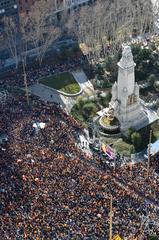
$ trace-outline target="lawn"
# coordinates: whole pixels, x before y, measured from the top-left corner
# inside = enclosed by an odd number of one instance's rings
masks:
[[[48,76],[40,80],[39,79],[39,83],[41,83],[49,87],[51,87],[55,89],[63,92],[69,94],[74,94],[79,92],[80,91],[80,87],[79,85],[74,78],[72,74],[68,72],[63,72],[65,73],[62,73],[55,75]]]
[[[130,146],[132,145],[127,143],[121,138],[119,139],[114,143],[114,147],[116,150],[118,152],[124,154],[122,153],[127,154],[129,155],[130,153]]]
[[[122,154],[124,154],[129,155],[130,153],[130,147],[131,145],[127,143],[121,138],[107,138],[103,137],[102,139],[102,143],[103,142],[106,144],[113,144],[113,146],[112,147],[118,152]]]

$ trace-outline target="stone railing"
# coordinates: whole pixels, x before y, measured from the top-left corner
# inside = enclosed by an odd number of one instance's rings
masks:
[[[66,93],[64,92],[53,88],[45,85],[41,83],[37,83],[40,85],[43,87],[44,87],[50,90],[55,93],[57,93],[58,91],[58,93],[63,95],[67,97],[76,97],[82,94],[83,90],[80,86],[80,91],[76,93],[72,94],[74,93]]]

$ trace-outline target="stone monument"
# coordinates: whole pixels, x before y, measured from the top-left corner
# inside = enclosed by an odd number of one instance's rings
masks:
[[[109,108],[114,109],[114,116],[118,119],[120,123],[120,127],[121,131],[125,131],[129,128],[132,127],[138,130],[139,129],[147,125],[149,121],[146,112],[139,97],[139,87],[137,83],[135,83],[135,75],[134,70],[136,65],[133,60],[133,56],[131,51],[131,47],[127,45],[123,45],[122,57],[118,63],[119,68],[118,71],[118,77],[117,82],[115,82],[112,88],[112,98],[110,103],[109,104]]]

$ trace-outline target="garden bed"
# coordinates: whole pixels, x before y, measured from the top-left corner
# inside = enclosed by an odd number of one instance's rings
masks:
[[[69,94],[75,94],[79,93],[81,89],[79,85],[75,79],[74,78],[72,74],[68,72],[64,72],[59,74],[53,75],[48,76],[39,80],[39,84],[40,83],[47,86],[57,90],[64,93]]]

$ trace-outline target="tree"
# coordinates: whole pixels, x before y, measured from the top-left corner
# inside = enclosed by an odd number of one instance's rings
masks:
[[[149,240],[158,240],[158,237],[154,235],[153,236],[149,236]]]
[[[79,97],[77,101],[77,105],[80,111],[81,110],[82,110],[84,103],[84,99],[81,97]]]
[[[145,33],[152,32],[154,27],[154,14],[152,1],[146,0],[147,1],[141,0],[136,0],[138,1],[133,1],[134,3],[134,10],[135,8],[134,17],[134,28],[137,29],[138,35],[142,36]]]
[[[83,114],[87,121],[89,118],[90,117],[91,117],[96,113],[97,109],[95,105],[96,104],[89,102],[91,103],[87,102],[89,103],[85,103],[83,107],[83,111],[82,109]]]
[[[9,48],[13,58],[15,59],[16,64],[16,68],[18,68],[19,62],[19,60],[22,64],[22,66],[24,78],[25,94],[27,99],[27,103],[29,106],[29,97],[27,80],[26,69],[27,62],[28,46],[29,41],[30,41],[28,29],[28,22],[29,24],[28,17],[26,16],[19,16],[18,23],[18,24],[10,17],[4,17],[3,21],[4,25],[4,36],[6,36],[6,43],[8,47]]]
[[[4,17],[3,21],[4,23],[4,36],[6,36],[6,43],[8,47],[9,48],[13,58],[15,59],[16,64],[16,68],[18,68],[19,60],[22,64],[22,66],[24,78],[25,94],[27,99],[27,103],[29,106],[29,97],[27,79],[26,70],[27,60],[28,48],[28,44],[30,40],[29,38],[28,25],[29,21],[27,16],[20,16],[18,21],[18,25],[11,17]]]
[[[154,0],[152,1],[153,3],[153,11],[155,20],[157,21],[159,17],[159,1],[158,0]]]
[[[134,132],[133,134],[132,132],[131,139],[131,140],[135,148],[135,150],[139,151],[141,146],[142,140],[141,136],[138,132]]]
[[[109,90],[106,96],[107,101],[110,102],[110,101],[112,97],[112,95],[110,91]]]
[[[142,49],[141,50],[141,59],[144,61],[149,60],[151,57],[152,51],[153,50],[144,48]]]
[[[6,15],[3,19],[4,29],[3,34],[5,41],[5,43],[10,51],[11,54],[15,61],[16,67],[17,70],[18,66],[18,34],[19,36],[18,31],[18,26],[13,18],[9,17],[6,17]]]
[[[151,87],[152,86],[153,86],[155,82],[156,78],[154,74],[151,74],[148,78],[147,80]]]
[[[121,57],[120,50],[119,52],[111,56],[106,57],[105,62],[105,67],[108,72],[109,72],[109,76],[108,77],[109,81],[114,82],[116,81],[118,72],[118,66],[117,64],[119,60]]]
[[[27,75],[26,71],[27,63],[28,47],[29,40],[28,27],[28,22],[29,20],[27,16],[21,16],[19,19],[19,25],[20,41],[20,59],[22,64],[22,68],[24,79],[25,92],[27,103],[28,107],[29,105],[29,92],[28,88]]]
[[[135,131],[135,129],[131,127],[131,128],[128,129],[128,141],[131,142],[131,136]]]
[[[60,33],[60,31],[57,27],[55,23],[56,14],[55,11],[56,10],[52,0],[48,0],[40,0],[35,2],[29,13],[29,26],[28,24],[29,32],[29,39],[33,45],[36,51],[37,56],[37,60],[38,59],[40,66],[45,55],[47,50],[53,42],[55,40],[56,40]]]
[[[104,69],[101,64],[97,64],[97,71],[98,75],[103,76],[105,72]]]
[[[130,145],[129,150],[131,154],[134,154],[135,152],[135,147],[132,145]]]
[[[68,26],[76,35],[80,43],[84,43],[86,45],[87,53],[86,52],[87,57],[90,62],[97,62],[101,56],[104,57],[119,51],[122,43],[129,41],[132,34],[134,27],[139,34],[144,34],[147,30],[147,29],[151,30],[153,26],[153,16],[152,5],[151,0],[132,0],[122,0],[114,1],[110,0],[106,1],[100,0],[95,3],[88,6],[83,7],[77,12],[71,13],[70,20]]]

